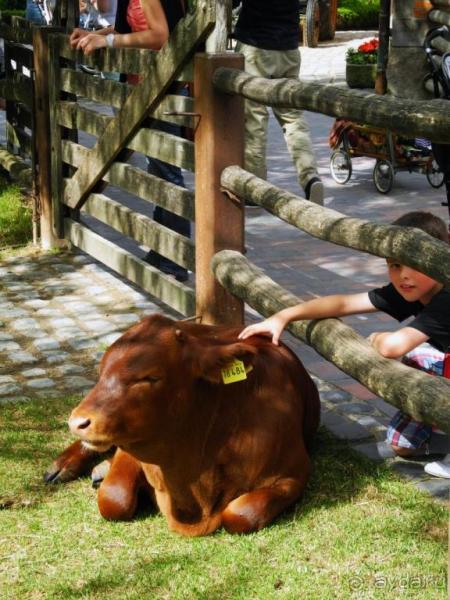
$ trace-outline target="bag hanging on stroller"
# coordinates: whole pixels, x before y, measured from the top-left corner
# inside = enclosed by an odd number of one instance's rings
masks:
[[[446,52],[439,61],[437,53],[430,42],[437,37],[442,37],[450,41],[450,29],[446,26],[442,26],[431,30],[427,35],[424,42],[424,47],[426,54],[428,63],[430,67],[434,90],[434,94],[436,98],[444,98],[450,101],[450,52]],[[446,190],[447,202],[441,203],[449,208],[449,232],[450,230],[450,145],[437,143],[432,142],[432,147],[434,156],[441,170],[444,174],[444,181]]]

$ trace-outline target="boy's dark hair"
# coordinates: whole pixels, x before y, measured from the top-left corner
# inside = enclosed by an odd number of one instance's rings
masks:
[[[444,242],[449,243],[448,231],[445,222],[439,217],[429,212],[421,211],[414,211],[407,213],[395,220],[392,224],[393,225],[404,227],[414,227],[423,231],[431,236]]]

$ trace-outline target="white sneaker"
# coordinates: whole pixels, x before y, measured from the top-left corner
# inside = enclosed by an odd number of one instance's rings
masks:
[[[450,454],[449,454],[443,458],[442,461],[436,461],[428,463],[424,466],[424,469],[427,474],[432,475],[437,477],[446,478],[450,479]]]
[[[324,187],[322,181],[317,177],[313,177],[308,183],[305,188],[305,195],[306,199],[318,205],[323,206],[324,202]]]

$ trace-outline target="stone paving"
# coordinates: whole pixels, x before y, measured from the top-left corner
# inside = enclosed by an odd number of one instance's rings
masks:
[[[158,312],[177,317],[170,309],[124,281],[89,257],[82,254],[65,252],[60,254],[9,259],[0,264],[0,403],[43,397],[84,393],[96,379],[95,369],[104,349],[132,324],[147,314]],[[258,209],[246,209],[246,243],[249,259],[265,269],[273,279],[303,299],[329,293],[362,291],[385,282],[385,264],[382,260],[317,240]],[[322,115],[307,114],[317,155],[319,171],[326,188],[325,205],[348,215],[387,223],[406,211],[426,208],[447,219],[447,210],[441,206],[442,191],[432,189],[422,174],[396,173],[393,191],[387,196],[378,195],[371,180],[372,160],[361,158],[354,162],[354,175],[346,186],[338,186],[329,175],[329,150],[327,138],[333,120]],[[358,451],[376,460],[376,442],[384,439],[387,424],[395,409],[319,356],[305,344],[286,333],[285,340],[295,350],[317,382],[322,400],[322,423],[337,436],[348,441]],[[302,79],[338,84],[343,81],[345,49],[373,36],[373,32],[339,32],[335,41],[321,45],[316,49],[302,48]],[[293,165],[287,153],[281,130],[272,117],[269,124],[268,179],[274,184],[301,195]],[[391,460],[393,469],[417,482],[417,486],[442,499],[448,499],[449,481],[427,477],[423,470],[423,461]],[[396,324],[385,314],[348,317],[345,321],[365,336],[374,331],[395,328]],[[106,193],[150,215],[149,205],[111,188]],[[89,225],[118,242],[117,235],[90,219]],[[147,250],[123,239],[121,244],[141,257]],[[248,323],[260,317],[249,307],[246,316]],[[142,162],[142,157],[135,156],[133,161]]]
[[[168,312],[145,295],[123,282],[86,255],[65,252],[58,255],[46,255],[35,257],[16,257],[1,262],[0,272],[0,403],[31,399],[35,397],[56,397],[62,394],[82,394],[92,387],[96,378],[96,366],[105,349],[127,329],[147,314],[158,312]]]

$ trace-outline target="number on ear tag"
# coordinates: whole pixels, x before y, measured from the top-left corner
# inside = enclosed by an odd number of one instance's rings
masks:
[[[240,381],[247,379],[247,372],[245,366],[243,362],[237,359],[236,359],[221,370],[223,380],[224,384],[228,384]]]

